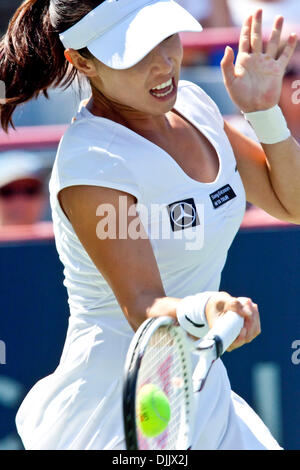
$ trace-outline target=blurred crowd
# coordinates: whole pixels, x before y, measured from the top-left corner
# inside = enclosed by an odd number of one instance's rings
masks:
[[[300,4],[299,0],[207,0],[175,0],[185,8],[206,27],[217,27],[240,26],[245,18],[258,8],[263,8],[264,12],[264,25],[271,25],[275,15],[283,14],[289,23],[299,23],[299,16]],[[6,30],[9,19],[20,4],[22,0],[1,0],[0,7],[0,33]]]
[[[299,24],[299,20],[300,4],[299,0],[207,0],[174,0],[188,10],[195,18],[199,20],[204,27],[221,27],[240,26],[245,18],[254,12],[256,9],[261,8],[264,10],[264,25],[272,25],[274,16],[284,14],[286,21],[292,24]],[[3,34],[7,27],[10,18],[18,6],[22,3],[21,0],[1,0],[0,7],[0,33]]]
[[[45,213],[50,218],[47,182],[47,178],[42,170],[43,166],[42,157],[28,152],[1,152],[0,146],[0,227],[11,225],[29,225],[45,219]],[[266,28],[272,27],[275,15],[283,15],[286,21],[286,25],[299,27],[300,11],[300,0],[175,0],[182,6],[188,10],[203,25],[204,29],[215,28],[240,27],[245,18],[259,8],[263,8],[263,23]],[[284,79],[282,95],[280,104],[284,112],[293,135],[300,141],[300,57],[298,51],[292,61]],[[0,0],[0,35],[4,34],[10,19],[17,7],[21,4],[21,0]],[[256,138],[250,127],[237,113],[229,118],[240,130],[251,137]],[[201,75],[201,63],[196,63],[188,59],[184,62],[185,66],[200,67],[199,76]],[[214,65],[219,65],[224,48]],[[35,111],[31,111],[31,115],[36,114],[39,122],[40,116]],[[46,113],[41,105],[42,112]],[[35,125],[35,121],[29,125]]]
[[[175,0],[181,5],[188,10],[200,21],[203,26],[208,27],[220,27],[241,26],[245,18],[251,15],[256,9],[261,8],[264,10],[264,25],[272,25],[275,16],[284,14],[286,21],[293,24],[299,23],[300,1],[298,0],[213,0]]]
[[[10,151],[6,152],[0,152],[0,227],[10,226],[31,225],[42,220],[47,209],[48,199],[48,190],[47,186],[48,178],[48,171],[43,164],[41,157],[33,153],[26,151]]]

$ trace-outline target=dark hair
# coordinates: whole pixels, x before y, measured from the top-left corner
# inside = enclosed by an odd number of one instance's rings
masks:
[[[0,42],[0,80],[4,82],[6,90],[5,100],[0,104],[1,127],[7,132],[10,124],[14,128],[12,117],[17,106],[39,96],[42,92],[47,99],[49,87],[69,87],[78,76],[78,71],[64,57],[64,47],[59,38],[59,34],[71,27],[92,10],[104,1],[102,0],[25,0],[17,10],[10,21],[7,31]],[[93,57],[86,47],[77,52],[87,58]]]

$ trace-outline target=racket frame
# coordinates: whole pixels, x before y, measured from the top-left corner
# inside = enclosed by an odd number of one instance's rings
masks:
[[[185,398],[186,413],[189,424],[185,423],[184,429],[187,429],[183,440],[187,441],[182,445],[182,450],[189,448],[193,429],[193,404],[194,406],[193,394],[192,375],[190,357],[190,348],[187,342],[188,338],[186,332],[170,317],[165,316],[146,320],[139,328],[136,332],[130,345],[126,359],[124,371],[123,390],[123,406],[124,426],[126,446],[127,450],[139,450],[136,417],[136,391],[140,366],[150,340],[155,331],[164,326],[170,327],[171,334],[177,342],[184,344],[180,351],[182,362],[186,366],[185,380],[186,384],[184,388]]]
[[[172,335],[178,343],[183,345],[180,352],[183,358],[182,363],[186,362],[187,368],[187,384],[184,388],[186,396],[186,403],[190,402],[187,406],[187,413],[189,425],[184,426],[184,437],[181,442],[187,441],[182,450],[190,449],[194,424],[192,408],[194,404],[193,393],[200,392],[203,388],[213,363],[216,361],[233,342],[243,327],[244,321],[236,312],[227,312],[225,316],[220,316],[208,333],[201,339],[195,342],[190,341],[185,331],[179,327],[176,321],[170,317],[165,316],[149,319],[143,322],[135,334],[132,340],[127,354],[124,371],[123,390],[123,417],[126,446],[127,450],[139,450],[138,445],[138,441],[136,417],[136,391],[140,366],[148,344],[154,332],[163,326],[169,326]],[[199,360],[192,376],[190,356],[191,351],[199,355]]]

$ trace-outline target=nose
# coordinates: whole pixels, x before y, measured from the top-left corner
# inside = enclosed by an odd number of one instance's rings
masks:
[[[171,50],[170,48],[166,46],[164,42],[160,44],[152,51],[153,53],[152,61],[153,65],[157,67],[161,73],[168,74],[172,72],[174,68],[174,61],[172,57]]]

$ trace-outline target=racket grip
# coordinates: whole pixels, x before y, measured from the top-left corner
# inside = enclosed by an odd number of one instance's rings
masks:
[[[217,354],[219,358],[235,340],[238,336],[244,324],[244,319],[239,315],[235,312],[229,311],[222,316],[216,320],[213,326],[210,330],[205,337],[205,339],[214,339],[216,343],[217,349]]]

